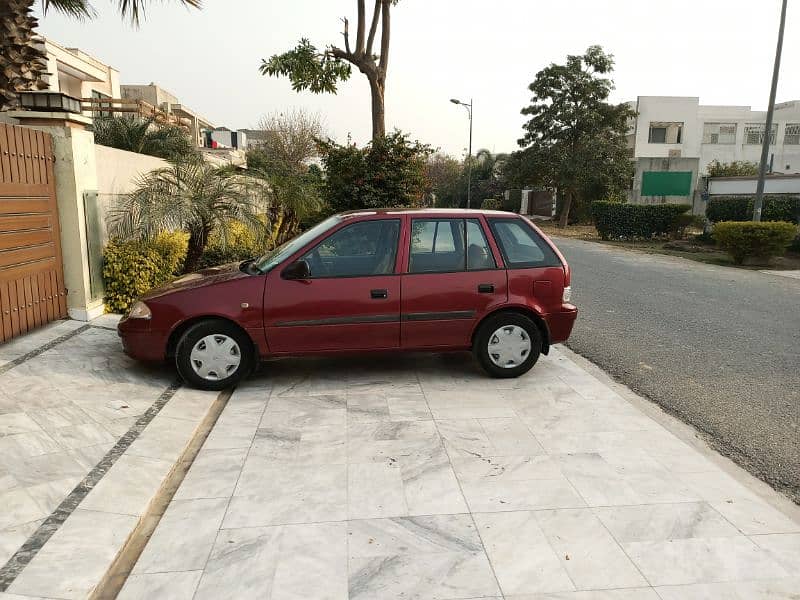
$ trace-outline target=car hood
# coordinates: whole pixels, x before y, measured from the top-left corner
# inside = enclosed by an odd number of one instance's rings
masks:
[[[250,276],[239,269],[240,262],[236,262],[200,270],[180,277],[169,283],[153,289],[146,294],[142,296],[142,300],[152,299],[173,293],[183,291],[204,287],[238,279]]]

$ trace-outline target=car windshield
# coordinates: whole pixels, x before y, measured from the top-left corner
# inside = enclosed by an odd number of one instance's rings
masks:
[[[277,247],[255,261],[256,268],[262,273],[267,273],[284,260],[302,248],[308,243],[322,234],[334,227],[342,221],[341,217],[333,216],[318,224],[300,235]]]

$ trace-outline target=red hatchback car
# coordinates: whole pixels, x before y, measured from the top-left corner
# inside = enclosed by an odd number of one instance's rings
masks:
[[[554,244],[527,218],[500,211],[433,209],[388,209],[345,213],[331,217],[260,258],[192,273],[143,296],[117,326],[126,352],[135,359],[154,361],[173,359],[182,378],[195,387],[220,390],[248,375],[260,360],[272,357],[343,352],[472,350],[483,368],[494,377],[515,377],[527,372],[551,345],[568,339],[578,312],[570,302],[570,268]]]

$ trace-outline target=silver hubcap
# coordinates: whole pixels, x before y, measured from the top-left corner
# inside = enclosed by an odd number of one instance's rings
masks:
[[[190,355],[190,363],[196,374],[202,378],[211,381],[216,381],[224,379],[235,373],[241,363],[241,354],[239,346],[234,339],[222,334],[216,334],[204,337],[195,344]]]
[[[502,368],[513,368],[522,364],[529,357],[531,350],[531,341],[529,336],[523,328],[515,325],[509,325],[498,328],[489,338],[488,345],[488,354],[493,363]]]

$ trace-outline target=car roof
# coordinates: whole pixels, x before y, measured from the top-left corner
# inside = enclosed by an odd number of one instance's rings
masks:
[[[505,217],[518,217],[517,213],[496,210],[480,209],[444,208],[380,208],[378,209],[360,210],[348,211],[341,213],[338,216],[346,218],[351,218],[364,216],[387,215],[405,215],[439,217],[457,217],[466,218],[480,214],[488,216]]]

